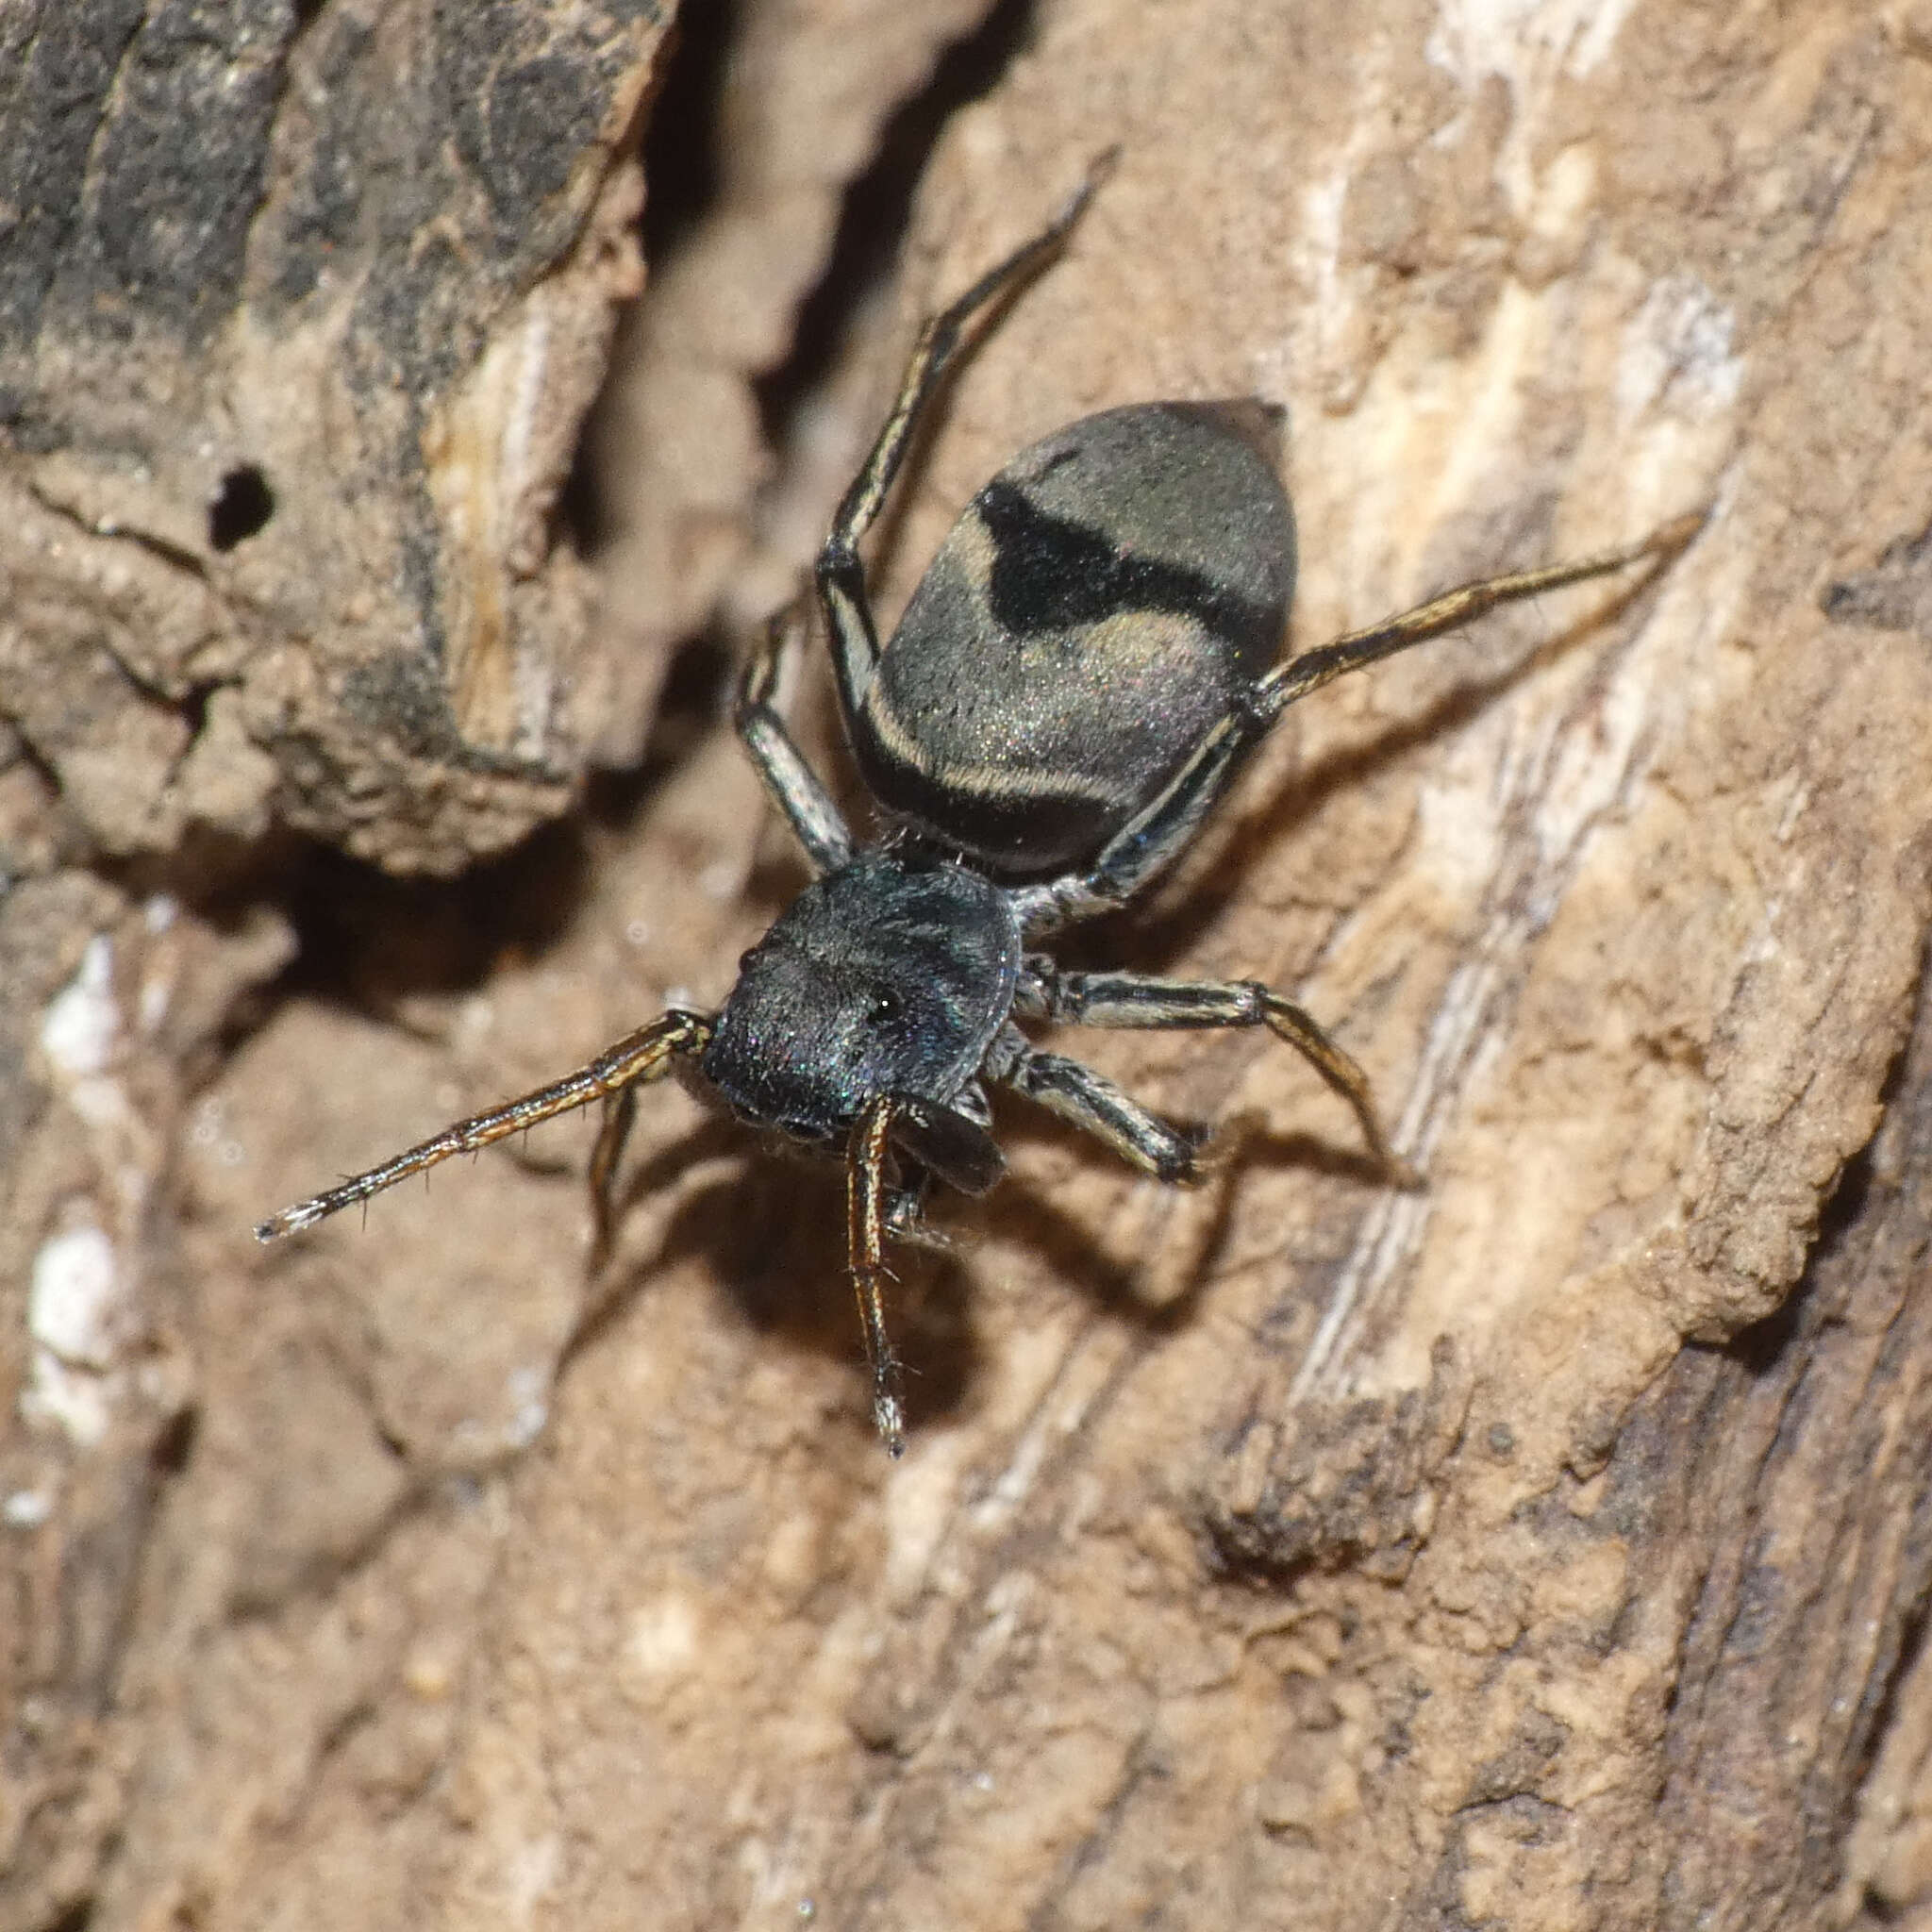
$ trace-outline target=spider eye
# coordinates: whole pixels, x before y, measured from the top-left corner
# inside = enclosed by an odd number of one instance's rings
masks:
[[[869,1017],[874,1022],[884,1022],[896,1018],[903,1012],[905,1004],[903,996],[891,989],[879,989],[872,993],[868,1003]]]

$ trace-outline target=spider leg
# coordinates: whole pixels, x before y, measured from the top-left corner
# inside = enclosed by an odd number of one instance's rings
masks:
[[[918,335],[894,403],[862,469],[848,489],[816,563],[817,589],[828,621],[833,659],[841,708],[850,729],[861,715],[863,696],[880,654],[858,543],[875,518],[903,462],[927,405],[960,350],[967,326],[978,314],[1013,291],[1057,255],[1112,164],[1114,150],[1093,162],[1084,182],[1049,225],[985,275],[947,308],[927,319]]]
[[[877,1095],[865,1106],[853,1131],[847,1168],[848,1246],[849,1261],[873,1381],[873,1404],[875,1425],[887,1450],[895,1458],[903,1455],[905,1414],[901,1368],[885,1324],[882,1287],[887,1276],[882,1252],[891,1198],[884,1173],[896,1103],[890,1095]]]
[[[275,1215],[256,1226],[256,1237],[264,1242],[310,1227],[321,1220],[458,1155],[474,1152],[532,1125],[665,1074],[675,1058],[700,1054],[711,1035],[711,1019],[675,1008],[608,1049],[583,1067],[534,1091],[457,1124],[383,1163]],[[597,1153],[602,1158],[612,1130],[608,1121]],[[608,1149],[608,1165],[613,1165],[621,1132]]]
[[[1632,545],[1595,557],[1468,583],[1367,629],[1352,632],[1273,669],[1208,730],[1174,777],[1104,847],[1091,869],[1021,889],[1014,895],[1024,928],[1030,936],[1118,908],[1138,894],[1187,846],[1251,753],[1290,705],[1341,675],[1465,625],[1503,605],[1648,562],[1661,564],[1685,547],[1702,526],[1707,513],[1700,510],[1675,519]]]
[[[891,1240],[935,1252],[949,1252],[954,1244],[946,1233],[925,1221],[926,1200],[934,1175],[914,1161],[910,1177],[889,1189],[885,1208],[885,1234]]]
[[[1270,724],[1291,705],[1333,679],[1464,625],[1501,606],[1623,570],[1640,562],[1666,560],[1686,547],[1703,526],[1707,512],[1702,509],[1675,518],[1634,544],[1590,558],[1506,575],[1460,586],[1380,624],[1348,634],[1277,667],[1261,680],[1255,701]]]
[[[1030,960],[1016,1008],[1043,1019],[1106,1027],[1180,1029],[1263,1026],[1297,1050],[1354,1111],[1365,1141],[1391,1182],[1405,1188],[1421,1184],[1416,1170],[1394,1151],[1381,1124],[1365,1072],[1303,1008],[1257,981],[1184,981],[1129,973],[1066,973],[1037,957]]]
[[[771,618],[763,643],[749,658],[738,687],[735,725],[770,796],[783,812],[817,875],[821,876],[851,860],[854,842],[841,814],[792,739],[774,701],[787,648],[798,628],[804,612],[796,601]]]
[[[1158,1118],[1108,1078],[1075,1059],[1032,1047],[1010,1026],[1004,1031],[987,1066],[987,1076],[1031,1100],[1105,1142],[1131,1166],[1167,1183],[1188,1184],[1200,1177],[1195,1158],[1206,1136],[1178,1128]]]

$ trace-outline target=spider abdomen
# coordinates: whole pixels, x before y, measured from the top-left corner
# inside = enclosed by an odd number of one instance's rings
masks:
[[[1133,405],[1081,419],[1027,448],[976,495],[926,570],[865,691],[854,746],[870,788],[891,813],[924,837],[1008,878],[1061,870],[1090,857],[1165,787],[1207,732],[1274,662],[1295,583],[1292,512],[1276,473],[1281,410],[1257,400]]]

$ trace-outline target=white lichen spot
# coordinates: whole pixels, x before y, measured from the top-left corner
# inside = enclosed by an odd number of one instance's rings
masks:
[[[27,1322],[34,1340],[69,1365],[103,1370],[110,1366],[125,1325],[125,1299],[111,1241],[99,1227],[83,1223],[43,1242],[32,1263]]]
[[[108,1237],[92,1223],[78,1223],[44,1241],[36,1255],[30,1272],[27,1326],[34,1344],[29,1380],[20,1398],[20,1413],[28,1425],[56,1428],[80,1448],[93,1447],[106,1435],[119,1378],[109,1375],[128,1331],[128,1289]]]
[[[75,1112],[103,1138],[103,1146],[115,1144],[106,1137],[125,1135],[138,1127],[137,1118],[121,1081],[108,1075],[99,1074],[77,1077],[68,1088],[67,1098]]]
[[[563,1850],[559,1838],[552,1833],[514,1847],[507,1857],[504,1868],[504,1887],[512,1915],[519,1921],[529,1923],[539,1903],[555,1890],[562,1871]]]
[[[1783,950],[1778,928],[1783,908],[1782,896],[1773,895],[1765,903],[1759,922],[1743,948],[1739,963],[1740,974],[1777,959]]]
[[[1583,79],[1609,56],[1630,8],[1630,0],[1440,0],[1438,14],[1424,42],[1424,58],[1456,80],[1466,105],[1437,130],[1432,144],[1446,148],[1460,144],[1471,133],[1487,83],[1499,77],[1508,89],[1510,115],[1494,158],[1491,177],[1519,219],[1530,213],[1539,198],[1538,174],[1554,112],[1560,111],[1564,79]]]
[[[1300,244],[1306,258],[1298,265],[1307,273],[1315,294],[1311,307],[1325,338],[1336,334],[1347,311],[1354,306],[1341,285],[1341,256],[1349,177],[1345,168],[1339,168],[1312,182],[1304,190]]]
[[[685,1671],[698,1651],[698,1621],[695,1611],[686,1595],[673,1591],[640,1608],[633,1616],[627,1653],[634,1667],[648,1677],[660,1678]]]
[[[1811,786],[1807,782],[1797,782],[1792,788],[1773,835],[1775,841],[1781,844],[1788,842],[1798,820],[1806,810],[1811,798]]]
[[[1735,318],[1695,276],[1672,274],[1659,279],[1625,332],[1619,358],[1615,391],[1620,413],[1626,423],[1649,410],[1667,406],[1682,413],[1711,414],[1733,405],[1741,386],[1742,361],[1734,352]]]
[[[520,1451],[526,1448],[541,1435],[548,1420],[547,1377],[543,1371],[535,1367],[525,1366],[512,1371],[507,1381],[511,1406],[511,1418],[505,1431],[505,1440],[512,1450]]]
[[[1607,57],[1630,10],[1630,0],[1444,0],[1424,45],[1425,58],[1473,90],[1492,74],[1516,83],[1557,71],[1578,79],[1586,77]]]
[[[49,1349],[38,1346],[33,1353],[30,1379],[19,1401],[22,1418],[29,1426],[57,1429],[79,1449],[95,1447],[105,1438],[110,1420],[110,1385],[108,1377],[91,1370],[69,1368]]]
[[[121,1029],[121,1015],[112,991],[113,960],[111,941],[104,935],[96,935],[89,941],[74,977],[48,1005],[41,1030],[42,1046],[53,1067],[73,1081],[100,1074],[108,1063]]]
[[[140,989],[137,1003],[137,1017],[140,1029],[143,1034],[151,1036],[158,1030],[167,1014],[172,999],[173,987],[170,981],[158,975],[144,977]]]
[[[641,918],[631,920],[625,928],[625,937],[627,943],[634,948],[643,948],[652,939],[652,928],[647,922]]]
[[[20,1490],[8,1493],[0,1503],[0,1519],[8,1528],[23,1531],[38,1528],[45,1523],[52,1513],[53,1498],[47,1491],[37,1490]]]

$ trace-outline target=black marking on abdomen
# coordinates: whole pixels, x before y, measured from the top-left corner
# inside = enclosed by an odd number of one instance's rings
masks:
[[[1046,513],[1019,488],[997,479],[982,489],[971,507],[991,540],[992,558],[987,593],[991,611],[1000,625],[1016,638],[1074,629],[1137,611],[1153,611],[1191,618],[1208,630],[1243,649],[1274,650],[1282,621],[1278,608],[1243,598],[1189,565],[1124,554],[1097,530]]]

